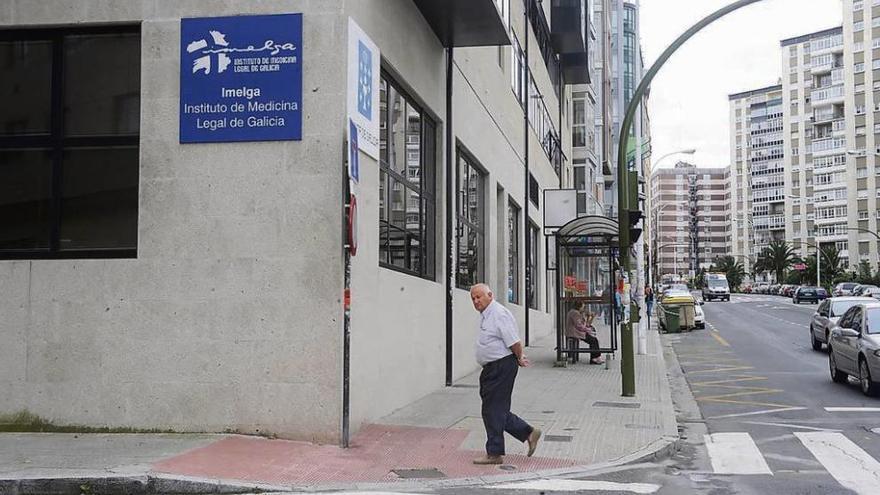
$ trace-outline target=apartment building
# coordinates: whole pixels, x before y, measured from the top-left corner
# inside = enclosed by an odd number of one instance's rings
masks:
[[[782,41],[783,99],[784,116],[783,120],[785,187],[785,237],[803,256],[815,252],[816,236],[821,233],[834,233],[847,224],[846,174],[847,170],[845,128],[846,110],[844,76],[844,48],[842,28],[834,28]],[[843,257],[848,255],[844,232],[843,236],[834,239],[824,236],[824,242],[837,241]]]
[[[877,209],[880,204],[880,125],[880,0],[844,0],[843,5],[843,32],[844,48],[843,59],[846,114],[846,172],[840,183],[847,192],[845,217],[846,223],[840,222],[818,227],[817,242],[836,242],[841,248],[846,241],[849,266],[854,269],[861,260],[867,260],[876,268],[878,264],[878,240],[871,232],[877,233],[880,228],[880,214]],[[835,218],[844,211],[834,211]],[[821,214],[817,206],[817,220]]]
[[[663,168],[655,170],[652,175],[651,188],[654,222],[654,227],[651,233],[655,255],[654,267],[657,279],[668,274],[691,277],[701,269],[707,269],[718,257],[730,254],[730,192],[729,168],[717,168],[699,167],[686,162],[679,162],[672,168]]]
[[[0,148],[0,369],[0,415],[26,410],[56,424],[257,433],[332,443],[339,441],[347,417],[353,430],[476,370],[471,350],[480,322],[467,293],[471,283],[486,281],[516,317],[527,344],[554,331],[552,274],[546,275],[541,190],[558,188],[572,172],[565,142],[571,133],[569,85],[589,82],[584,25],[584,2],[461,0],[450,10],[446,0],[296,0],[180,2],[80,0],[74,8],[59,8],[52,0],[10,0],[0,7]]]
[[[855,269],[862,260],[877,268],[880,245],[876,235],[880,226],[878,178],[880,171],[880,0],[844,0],[842,4],[844,21],[842,26],[781,41],[782,78],[779,95],[767,93],[772,87],[731,96],[730,120],[731,124],[733,247],[736,254],[754,259],[767,240],[785,238],[803,255],[814,253],[817,245],[833,244],[838,250],[846,268]],[[758,154],[759,148],[776,148],[779,140],[774,129],[749,129],[748,140],[744,132],[754,108],[750,100],[776,101],[777,95],[781,103],[782,121],[782,192],[777,194],[779,179],[775,158],[761,167],[755,157],[775,156],[774,152]],[[762,104],[758,102],[759,113],[765,113]],[[783,230],[777,230],[782,218]]]
[[[730,95],[730,139],[731,161],[729,178],[731,237],[731,254],[740,260],[749,273],[760,250],[772,241],[785,238],[785,211],[783,119],[783,85],[775,85]]]
[[[606,128],[604,124],[607,104],[611,101],[604,91],[610,91],[610,67],[605,66],[606,54],[610,44],[606,23],[610,21],[606,4],[611,0],[590,0],[586,2],[587,27],[585,32],[589,39],[590,84],[571,85],[572,118],[571,153],[573,172],[572,185],[577,191],[577,210],[579,215],[605,215],[604,192],[605,173],[602,163],[606,161],[605,153],[611,149],[610,140],[606,141],[606,137],[610,135],[610,128]]]

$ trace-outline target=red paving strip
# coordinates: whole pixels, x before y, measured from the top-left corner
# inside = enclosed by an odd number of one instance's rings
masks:
[[[475,466],[471,461],[482,452],[458,450],[469,431],[382,425],[367,425],[352,439],[352,448],[345,450],[335,446],[319,445],[302,442],[239,436],[229,437],[204,447],[161,461],[152,467],[157,472],[189,476],[226,479],[286,485],[308,485],[325,483],[393,481],[399,479],[392,469],[437,469],[450,478],[457,478],[496,474],[508,474],[574,466],[575,462],[569,460],[511,455],[505,456],[505,464],[517,467],[512,471],[501,470],[498,466]]]

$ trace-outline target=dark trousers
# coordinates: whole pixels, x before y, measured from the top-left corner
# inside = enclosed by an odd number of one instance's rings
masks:
[[[587,335],[581,340],[587,343],[591,349],[597,349],[600,347],[597,337],[589,334],[585,334]],[[591,352],[590,355],[591,359],[596,359],[602,356],[600,352]]]
[[[505,455],[504,431],[522,442],[526,441],[533,430],[530,425],[510,411],[513,387],[518,370],[518,364],[515,356],[512,354],[504,358],[491,362],[484,366],[480,376],[480,394],[482,401],[482,416],[487,434],[486,451],[488,455]]]

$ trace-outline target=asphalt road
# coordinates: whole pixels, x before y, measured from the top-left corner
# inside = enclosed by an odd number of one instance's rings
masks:
[[[582,493],[587,494],[651,493],[670,495],[693,494],[721,495],[880,494],[880,399],[864,397],[854,381],[847,385],[834,384],[829,377],[827,353],[811,350],[807,325],[817,305],[795,305],[783,297],[733,295],[731,302],[708,302],[703,306],[707,319],[707,329],[663,337],[672,345],[667,357],[678,360],[680,367],[672,370],[671,383],[682,427],[682,449],[673,457],[660,462],[646,463],[612,470],[579,480],[548,480],[533,489],[475,489],[443,491],[449,494],[479,493],[492,494]],[[872,407],[874,412],[828,412],[825,407]]]

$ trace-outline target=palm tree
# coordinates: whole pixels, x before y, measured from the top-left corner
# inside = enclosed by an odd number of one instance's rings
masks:
[[[753,266],[753,278],[757,279],[757,276],[768,271],[772,269],[765,252],[763,252],[758,255],[756,260]]]
[[[741,284],[745,276],[745,271],[743,265],[732,256],[727,255],[719,258],[716,261],[716,269],[721,272],[725,273],[730,287],[734,289],[738,288]]]
[[[786,241],[782,240],[772,241],[764,250],[763,254],[769,266],[767,267],[775,273],[777,283],[781,283],[784,277],[786,270],[794,263],[797,258],[797,252]]]
[[[841,260],[839,254],[839,252],[834,244],[829,244],[821,249],[822,253],[821,272],[823,280],[828,284],[844,273],[844,270],[841,266]]]

